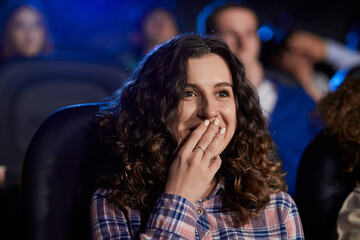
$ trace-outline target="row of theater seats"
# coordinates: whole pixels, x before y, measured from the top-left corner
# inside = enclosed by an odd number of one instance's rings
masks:
[[[0,164],[7,167],[5,185],[1,193],[0,220],[0,239],[7,239],[3,234],[11,232],[13,239],[20,239],[25,236],[29,239],[71,239],[64,226],[71,226],[73,217],[70,212],[63,209],[79,209],[82,204],[75,206],[76,197],[82,194],[76,192],[82,179],[79,174],[74,175],[73,172],[86,171],[83,165],[85,141],[85,134],[90,127],[89,123],[97,110],[98,104],[90,104],[83,107],[79,104],[97,102],[103,102],[117,89],[125,83],[128,74],[120,66],[104,59],[95,57],[70,54],[60,54],[51,56],[32,59],[17,59],[10,62],[0,64]],[[50,114],[59,109],[71,105],[78,105],[73,108],[69,108],[53,114],[44,124],[43,122]],[[23,204],[19,204],[19,190],[20,178],[22,170],[21,199]],[[32,140],[32,147],[27,154],[29,160],[23,161],[29,144]],[[21,236],[13,231],[23,232]],[[83,238],[73,236],[78,240]],[[79,230],[81,224],[77,224]]]
[[[121,68],[116,65],[105,62],[92,57],[83,56],[63,55],[64,54],[45,58],[31,59],[19,59],[0,65],[0,111],[2,116],[0,119],[0,165],[7,165],[7,173],[6,186],[11,186],[19,180],[21,165],[27,147],[31,138],[44,119],[51,113],[58,109],[69,105],[92,102],[98,102],[111,95],[124,81],[125,73]]]

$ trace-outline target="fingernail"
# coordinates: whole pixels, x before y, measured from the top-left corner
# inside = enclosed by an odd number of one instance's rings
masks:
[[[179,146],[181,142],[182,139],[180,138],[178,141],[177,146]]]
[[[224,134],[226,130],[226,128],[221,128],[219,133],[222,134]]]
[[[217,125],[215,126],[219,125],[219,121],[220,123],[219,119],[215,119],[214,121],[214,125]]]
[[[205,120],[204,123],[207,127],[210,123],[210,121],[209,120]]]

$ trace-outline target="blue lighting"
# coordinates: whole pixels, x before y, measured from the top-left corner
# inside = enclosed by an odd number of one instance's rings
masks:
[[[273,28],[271,24],[265,24],[261,26],[257,32],[258,37],[264,42],[270,41],[274,35]]]
[[[351,49],[356,50],[359,43],[359,32],[353,30],[349,32],[346,36],[346,43],[347,47]]]
[[[332,78],[330,79],[329,86],[330,91],[334,91],[339,87],[346,77],[349,71],[350,70],[341,69],[340,70],[336,72]]]
[[[226,4],[228,2],[225,0],[215,0],[209,4],[199,13],[197,18],[196,21],[196,30],[198,34],[205,35],[206,33],[206,21],[208,17],[212,14],[215,9]]]

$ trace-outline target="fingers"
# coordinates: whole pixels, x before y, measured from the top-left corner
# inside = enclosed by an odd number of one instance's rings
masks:
[[[193,203],[203,195],[208,189],[210,184],[221,165],[221,158],[218,156],[221,144],[224,138],[225,132],[225,128],[220,128],[220,120],[214,120],[213,122],[205,121],[197,126],[195,130],[185,140],[181,141],[183,143],[178,144],[179,150],[171,165],[167,181],[165,188],[165,192],[178,195],[186,198]]]
[[[209,167],[210,175],[215,175],[218,170],[221,166],[222,161],[219,155],[216,156],[212,158],[211,159]]]
[[[194,130],[183,144],[180,150],[181,154],[185,154],[186,155],[191,154],[199,141],[208,128],[209,124],[210,126],[210,122],[209,120],[205,120]],[[201,151],[200,148],[199,151]]]
[[[226,130],[225,128],[221,128],[216,134],[212,140],[207,147],[203,155],[203,161],[207,161],[208,163],[209,166],[210,164],[210,160],[215,156],[220,154],[218,151],[219,146],[224,139],[225,132]]]
[[[220,119],[216,119],[210,123],[208,120],[205,121],[196,128],[187,139],[180,148],[179,152],[177,153],[180,159],[187,159],[186,163],[196,164],[200,164],[207,167],[212,165],[212,159],[219,154],[219,146],[224,139],[224,137],[226,130],[225,128],[220,128]],[[194,157],[189,157],[192,155]]]
[[[219,126],[220,122],[219,119],[215,119],[208,127],[208,128],[204,133],[197,143],[193,150],[193,151],[197,152],[201,152],[198,150],[203,150],[202,152],[204,153],[208,146],[212,141],[219,130]],[[197,146],[201,147],[199,148],[195,147]]]

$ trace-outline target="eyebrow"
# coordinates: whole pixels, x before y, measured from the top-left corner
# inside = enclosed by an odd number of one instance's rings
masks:
[[[221,82],[219,83],[218,83],[214,86],[217,87],[231,87],[232,89],[233,85],[227,82]]]
[[[231,87],[232,89],[233,85],[227,82],[222,82],[215,84],[214,88],[215,87]],[[186,87],[189,87],[198,89],[199,88],[198,85],[194,84],[186,84],[185,88]]]

